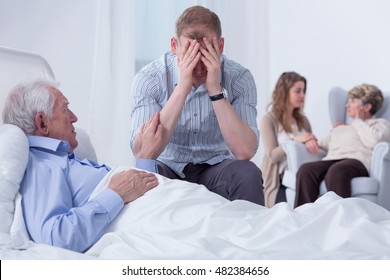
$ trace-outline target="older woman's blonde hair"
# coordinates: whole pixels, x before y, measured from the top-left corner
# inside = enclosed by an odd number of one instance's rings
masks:
[[[364,83],[353,88],[348,92],[348,96],[349,98],[353,98],[360,99],[364,105],[367,104],[371,104],[372,106],[370,113],[372,116],[376,114],[380,109],[383,105],[384,99],[382,92],[377,86],[369,84]]]

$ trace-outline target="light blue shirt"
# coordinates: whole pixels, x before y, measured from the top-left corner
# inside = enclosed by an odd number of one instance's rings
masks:
[[[187,98],[175,129],[169,143],[157,159],[169,167],[182,177],[184,177],[183,170],[188,163],[199,164],[206,163],[212,165],[220,162],[228,158],[234,158],[226,144],[223,137],[205,85],[204,84],[196,89],[193,87]],[[159,59],[145,66],[134,78],[132,92],[132,107],[131,111],[132,129],[130,137],[130,144],[133,148],[134,141],[140,127],[156,112],[160,112],[170,97],[178,81],[177,57],[168,51]],[[249,70],[221,55],[221,86],[227,90],[229,101],[237,115],[252,128],[259,140],[259,132],[256,119],[257,115],[257,95],[256,86],[252,75]]]
[[[30,148],[29,159],[25,174],[21,184],[20,192],[22,196],[22,207],[27,229],[32,239],[37,243],[43,243],[80,252],[85,251],[104,234],[108,226],[123,208],[124,202],[117,193],[108,188],[91,200],[88,199],[100,181],[108,172],[110,168],[104,165],[99,165],[92,161],[77,159],[73,154],[67,155],[70,147],[68,142],[45,137],[28,136]],[[147,168],[147,170],[155,172],[155,161],[141,158],[138,162],[142,164],[136,168]]]

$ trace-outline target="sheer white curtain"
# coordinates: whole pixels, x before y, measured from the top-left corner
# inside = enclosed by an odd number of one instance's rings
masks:
[[[132,78],[134,75],[134,35],[134,10],[133,1],[122,0],[108,1],[101,0],[96,8],[96,24],[94,44],[94,56],[92,68],[91,91],[91,96],[89,104],[88,126],[95,146],[97,150],[99,161],[111,164],[112,166],[125,165],[133,165],[134,159],[129,144],[130,116],[130,91]]]
[[[57,80],[61,83],[61,89],[70,102],[70,107],[80,119],[76,125],[88,131],[96,150],[99,161],[114,166],[134,163],[129,145],[129,97],[132,77],[134,76],[134,1],[120,0],[70,0],[66,1],[58,0],[0,0],[0,45],[32,52],[40,54],[48,61],[54,72]]]
[[[136,28],[135,33],[135,48],[136,70],[138,70],[151,61],[156,59],[165,52],[170,50],[170,38],[174,35],[175,29],[175,21],[185,8],[195,5],[200,1],[190,0],[183,0],[179,1],[171,0],[135,0],[135,21]]]

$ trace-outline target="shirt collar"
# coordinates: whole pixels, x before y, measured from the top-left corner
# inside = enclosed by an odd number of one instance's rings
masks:
[[[30,135],[29,137],[28,135],[29,147],[32,148],[36,148],[49,150],[55,152],[63,152],[68,153],[70,146],[69,142],[47,137]]]

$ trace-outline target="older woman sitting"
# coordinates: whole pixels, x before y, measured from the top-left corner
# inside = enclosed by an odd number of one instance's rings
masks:
[[[363,84],[355,87],[349,91],[348,95],[347,112],[352,121],[349,125],[342,123],[337,123],[328,136],[324,139],[318,142],[319,146],[327,151],[327,155],[320,161],[306,163],[301,166],[297,174],[295,207],[309,202],[313,202],[318,198],[320,183],[325,179],[326,186],[328,191],[333,191],[342,197],[351,197],[351,180],[355,177],[360,177],[369,176],[368,171],[370,167],[373,150],[376,144],[383,141],[390,141],[390,123],[384,119],[375,119],[373,117],[383,104],[384,98],[380,89],[373,85]]]

